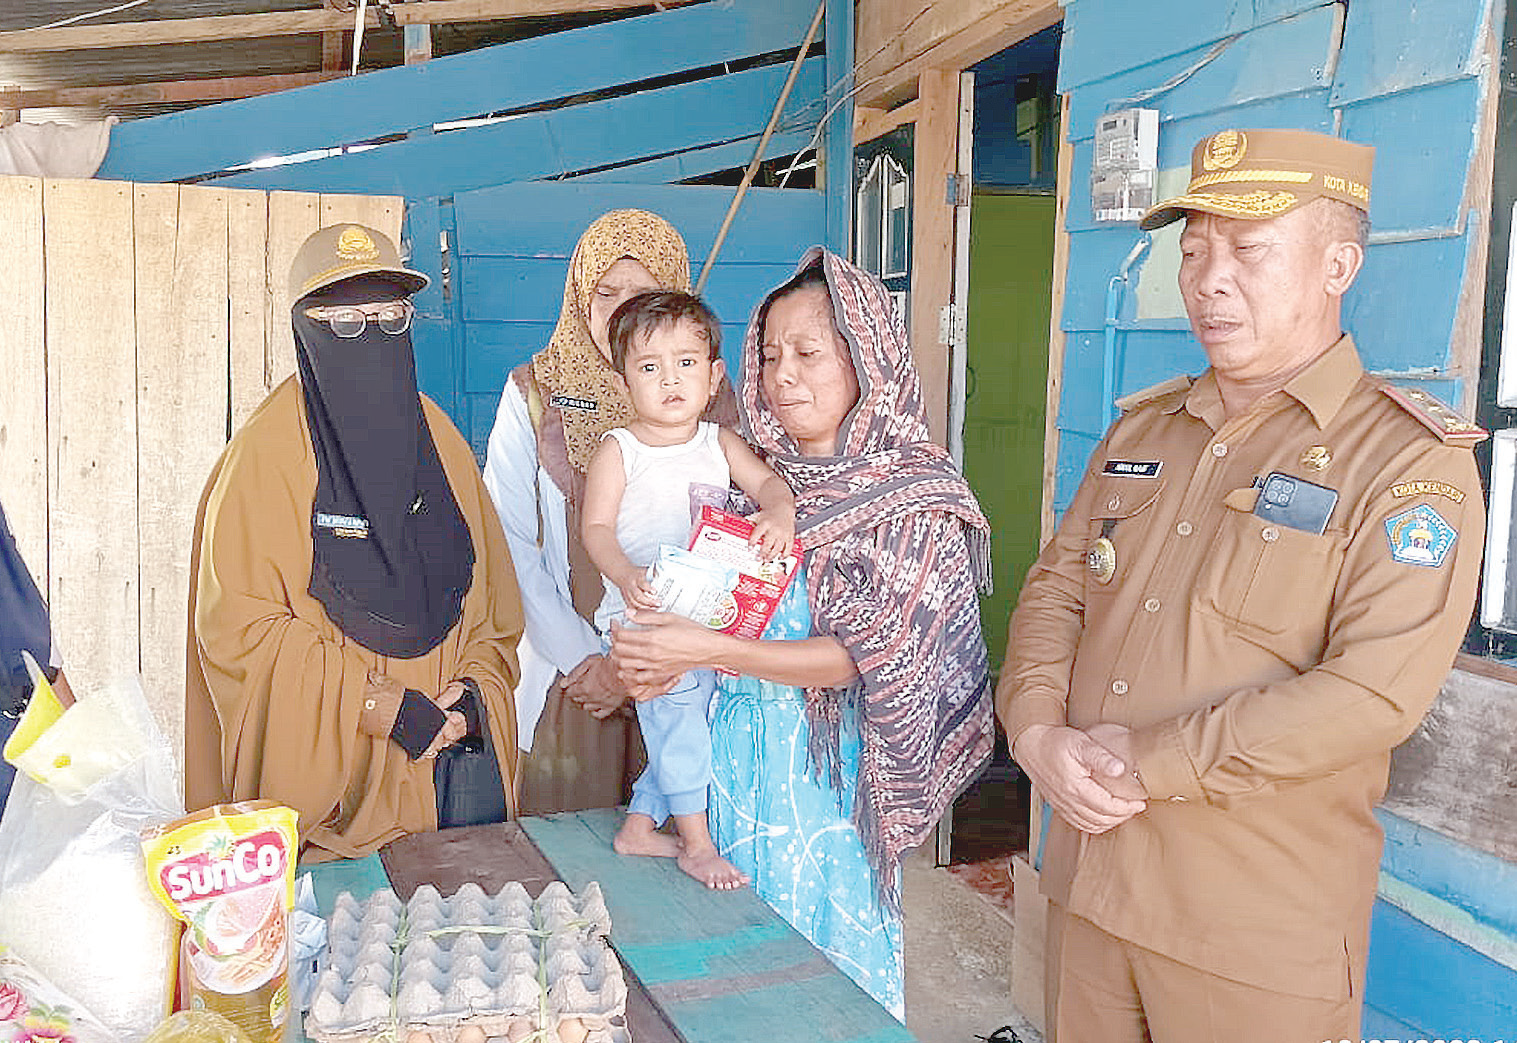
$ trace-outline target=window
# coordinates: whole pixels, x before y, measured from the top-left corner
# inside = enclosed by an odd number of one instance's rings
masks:
[[[1484,422],[1492,426],[1488,483],[1490,492],[1485,567],[1478,614],[1479,627],[1488,631],[1486,643],[1490,651],[1507,654],[1517,649],[1517,556],[1513,553],[1517,532],[1513,514],[1517,512],[1517,420],[1512,411],[1517,411],[1517,284],[1517,241],[1509,241],[1504,282],[1504,304],[1499,325],[1494,331],[1487,323],[1487,355],[1494,353],[1495,382],[1494,401],[1482,411]],[[1517,216],[1517,202],[1508,216]],[[1498,273],[1491,272],[1492,281],[1498,280]],[[1488,294],[1488,308],[1494,303]]]
[[[884,279],[900,278],[908,275],[908,264],[910,183],[906,171],[888,154],[875,155],[857,193],[857,230],[856,263]]]
[[[910,150],[909,128],[901,128],[859,147],[856,160],[859,173],[855,197],[854,260],[861,267],[879,276],[889,291],[901,320],[906,322],[910,274],[911,203],[912,184],[908,165]]]

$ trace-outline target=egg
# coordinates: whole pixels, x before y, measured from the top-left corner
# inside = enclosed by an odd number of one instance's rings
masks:
[[[517,1018],[512,1021],[507,1028],[504,1038],[510,1043],[520,1043],[528,1038],[533,1032],[530,1018]]]
[[[584,1043],[588,1035],[588,1029],[579,1018],[565,1018],[558,1023],[557,1033],[561,1043]]]
[[[485,1043],[487,1037],[485,1031],[477,1025],[466,1025],[461,1028],[456,1038],[456,1043]]]
[[[429,1033],[417,1030],[413,1030],[408,1035],[406,1039],[406,1043],[433,1043],[432,1037]]]

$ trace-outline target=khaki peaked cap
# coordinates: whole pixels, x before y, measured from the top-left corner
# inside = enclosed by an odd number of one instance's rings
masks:
[[[1151,231],[1177,220],[1191,210],[1244,219],[1271,219],[1319,198],[1332,198],[1368,212],[1374,148],[1316,132],[1293,130],[1225,130],[1202,139],[1193,149],[1190,180],[1186,193],[1153,206],[1140,221],[1140,228]]]
[[[305,240],[292,261],[289,279],[290,300],[295,302],[316,291],[352,277],[371,274],[387,276],[408,293],[416,293],[431,282],[427,275],[404,267],[395,246],[385,234],[369,227],[353,223],[343,223],[320,229]]]

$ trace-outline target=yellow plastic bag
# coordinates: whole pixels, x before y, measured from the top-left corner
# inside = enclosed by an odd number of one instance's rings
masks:
[[[189,983],[191,1006],[220,1013],[240,1027],[256,1043],[278,1043],[289,1012],[289,912],[293,903],[295,862],[298,852],[297,813],[291,808],[262,800],[216,805],[145,833],[142,842],[149,886],[166,909],[188,926],[182,950],[181,974]]]
[[[33,694],[15,729],[4,745],[3,755],[8,762],[24,771],[36,781],[46,782],[17,762],[62,715],[64,710],[51,685],[29,651],[22,650],[21,655],[34,687]]]
[[[170,1015],[148,1036],[144,1043],[251,1043],[247,1035],[238,1026],[219,1014],[203,1010],[183,1010]]]
[[[35,687],[33,695],[17,727],[3,749],[5,758],[16,768],[41,785],[48,787],[58,799],[73,805],[83,800],[90,789],[148,753],[148,738],[132,726],[124,707],[115,699],[96,695],[80,700],[64,710],[46,677],[29,654],[22,652]]]

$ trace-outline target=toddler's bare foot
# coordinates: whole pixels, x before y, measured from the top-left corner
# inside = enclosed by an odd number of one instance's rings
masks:
[[[720,856],[715,848],[711,847],[692,852],[684,851],[678,855],[677,864],[688,875],[712,889],[725,890],[737,889],[749,883],[749,878],[728,861]]]
[[[683,853],[683,846],[678,838],[657,831],[649,816],[630,814],[613,840],[613,847],[617,854],[677,858]]]

